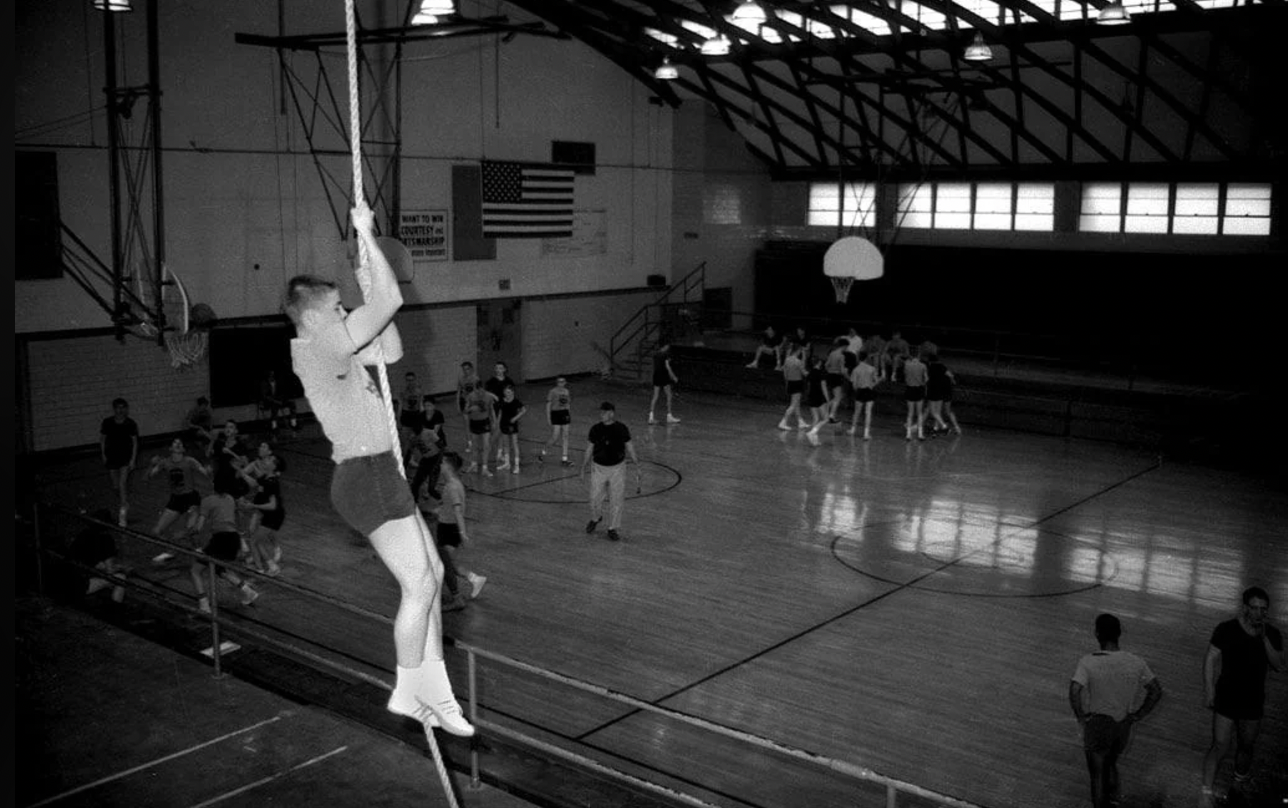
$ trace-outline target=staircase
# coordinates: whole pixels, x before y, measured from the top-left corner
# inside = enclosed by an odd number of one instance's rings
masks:
[[[651,375],[651,358],[656,348],[663,340],[701,344],[701,328],[705,287],[705,262],[702,262],[685,276],[670,286],[653,301],[643,306],[616,331],[610,340],[608,355],[611,378],[622,381],[642,381]]]

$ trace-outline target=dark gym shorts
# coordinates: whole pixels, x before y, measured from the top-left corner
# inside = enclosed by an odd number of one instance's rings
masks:
[[[109,470],[118,470],[123,469],[129,465],[131,459],[128,454],[121,456],[115,456],[109,455],[104,462],[104,467]]]
[[[483,420],[469,420],[469,430],[471,434],[479,435],[491,433],[491,419],[485,419]]]
[[[846,386],[846,379],[844,374],[836,373],[828,373],[826,376],[826,383],[829,389],[833,389]]]
[[[331,502],[346,523],[365,536],[369,536],[384,523],[414,515],[417,510],[407,483],[400,473],[398,463],[391,451],[377,455],[362,456],[344,460],[336,467],[331,484]]]
[[[789,380],[787,383],[787,392],[789,396],[797,394],[803,393],[805,389],[805,380]]]
[[[268,512],[263,512],[260,522],[260,526],[266,529],[276,531],[280,529],[284,522],[285,514],[283,510]]]
[[[655,387],[668,387],[672,385],[672,381],[669,376],[655,375],[652,381],[652,385]]]
[[[904,400],[908,402],[919,402],[925,399],[925,386],[910,386],[905,389]]]
[[[570,410],[550,410],[550,421],[553,426],[563,425],[567,425],[571,423],[571,417]]]
[[[1102,753],[1121,752],[1127,742],[1130,731],[1130,722],[1126,720],[1117,721],[1110,716],[1101,714],[1092,714],[1083,728],[1084,751]]]
[[[855,400],[861,403],[873,402],[875,398],[874,390],[873,388],[855,388]]]
[[[212,535],[204,549],[204,553],[208,556],[218,560],[231,562],[236,560],[240,552],[242,542],[239,534],[235,532],[217,532]]]
[[[503,423],[499,425],[500,434],[511,435],[518,434],[519,430],[518,424],[514,423]]]
[[[169,498],[166,505],[166,510],[182,514],[192,508],[200,507],[201,501],[200,495],[195,490],[180,494],[172,494]]]
[[[1260,721],[1263,717],[1264,696],[1260,699],[1239,693],[1231,693],[1227,691],[1218,690],[1214,703],[1214,711],[1219,714],[1234,721]]]
[[[436,545],[440,547],[461,547],[461,542],[459,526],[454,523],[437,523],[434,533]]]

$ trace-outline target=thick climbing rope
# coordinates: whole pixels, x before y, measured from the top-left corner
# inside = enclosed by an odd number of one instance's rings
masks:
[[[355,208],[366,204],[363,179],[361,146],[361,106],[359,85],[357,32],[355,0],[345,0],[345,10],[349,103],[349,112],[353,199]],[[432,753],[449,808],[458,808],[455,793],[439,747],[431,727],[425,724],[425,736]],[[358,239],[358,265],[355,272],[364,300],[369,298],[371,289],[370,258],[365,243]],[[387,402],[392,401],[386,365],[377,341],[378,375],[382,399]],[[400,437],[396,418],[391,406],[385,406],[384,410],[395,456],[399,455]],[[398,463],[400,473],[405,477],[403,465]]]

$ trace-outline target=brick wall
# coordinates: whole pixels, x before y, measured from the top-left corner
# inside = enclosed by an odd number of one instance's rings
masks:
[[[209,394],[209,367],[206,359],[183,371],[172,368],[169,353],[155,344],[131,337],[121,344],[109,335],[22,341],[19,351],[25,347],[29,409],[28,448],[37,451],[97,444],[101,420],[112,414],[111,401],[120,396],[130,402],[130,415],[138,424],[143,437],[178,431],[183,427],[185,415],[199,396]],[[239,414],[216,414],[222,417],[245,417]]]

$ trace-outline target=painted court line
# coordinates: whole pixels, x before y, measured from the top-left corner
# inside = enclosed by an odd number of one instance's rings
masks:
[[[316,757],[273,775],[256,781],[203,802],[190,806],[190,808],[205,808],[263,785],[305,768],[347,750],[347,745]]]
[[[278,715],[183,750],[165,756],[144,764],[119,772],[29,805],[27,808],[37,808],[122,778],[161,764],[258,728],[281,720],[282,716]]]

